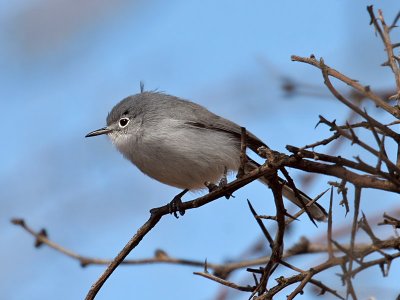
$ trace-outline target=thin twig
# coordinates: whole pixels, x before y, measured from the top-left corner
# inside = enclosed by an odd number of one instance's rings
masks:
[[[332,259],[334,256],[332,241],[332,221],[333,223],[332,214],[333,195],[333,187],[331,187],[330,200],[329,204],[328,221],[327,237],[328,251],[329,259]]]
[[[311,268],[305,277],[304,277],[299,285],[291,294],[287,296],[287,300],[293,300],[297,295],[303,291],[303,289],[307,283],[311,280],[314,274],[314,270],[312,269]]]
[[[379,34],[384,44],[388,59],[388,63],[387,64],[391,69],[394,75],[397,88],[397,93],[389,98],[394,99],[399,99],[400,91],[400,73],[398,63],[393,52],[393,48],[392,43],[390,37],[390,33],[391,27],[387,26],[385,21],[381,10],[378,10],[379,17],[378,20],[375,16],[372,5],[367,6],[367,10],[371,18],[371,22]],[[379,18],[381,25],[381,27],[378,22]]]
[[[234,283],[218,277],[209,273],[201,272],[193,272],[193,274],[201,276],[208,279],[212,280],[221,284],[228,287],[241,291],[252,292],[254,289],[254,287],[248,286],[240,286]]]
[[[249,200],[247,200],[248,205],[252,214],[260,228],[266,238],[269,243],[270,247],[272,248],[274,242],[270,234],[260,218],[257,217],[258,215]]]
[[[362,94],[367,98],[371,99],[375,104],[391,114],[397,118],[400,118],[400,112],[397,108],[393,107],[386,102],[379,96],[371,91],[371,90],[360,84],[356,81],[346,76],[334,69],[327,67],[327,73],[352,87]],[[309,58],[292,55],[291,57],[292,61],[303,62],[312,65],[321,69],[320,63],[316,60],[314,56],[312,56]]]
[[[357,186],[355,186],[354,207],[354,213],[352,226],[351,233],[350,246],[350,250],[349,250],[351,254],[348,265],[348,269],[344,275],[346,277],[347,287],[347,295],[351,294],[354,300],[358,299],[357,298],[351,281],[351,277],[346,275],[352,272],[353,266],[353,261],[352,257],[354,256],[354,249],[356,233],[357,228],[359,211],[361,198],[361,188]]]

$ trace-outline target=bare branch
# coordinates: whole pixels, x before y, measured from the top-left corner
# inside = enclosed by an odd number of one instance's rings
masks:
[[[399,109],[391,106],[376,94],[372,92],[370,88],[363,86],[356,81],[329,67],[326,67],[326,71],[329,76],[332,76],[347,84],[355,89],[362,94],[367,98],[371,99],[375,104],[391,114],[397,118],[400,118],[400,113]],[[321,69],[320,61],[319,63],[313,55],[309,58],[302,57],[294,55],[291,56],[292,61],[303,62],[312,65]]]
[[[192,274],[198,275],[203,277],[214,281],[228,287],[241,291],[252,292],[254,289],[254,287],[248,286],[241,286],[237,285],[234,283],[223,279],[209,273],[201,272],[195,272]]]

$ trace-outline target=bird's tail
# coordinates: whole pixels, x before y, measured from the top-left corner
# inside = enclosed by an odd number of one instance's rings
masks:
[[[286,181],[279,177],[279,181],[283,184],[282,192],[283,196],[296,205],[301,208],[308,204],[312,199],[303,192],[298,189],[298,195],[300,196],[303,203],[297,198],[295,193],[292,188],[287,185]],[[326,221],[327,217],[327,213],[322,206],[315,202],[312,205],[308,206],[308,211],[315,220],[320,221]],[[251,171],[259,167],[259,164],[249,159],[249,160],[246,164],[246,170]],[[264,176],[259,178],[260,181],[270,187],[270,182],[266,176]]]

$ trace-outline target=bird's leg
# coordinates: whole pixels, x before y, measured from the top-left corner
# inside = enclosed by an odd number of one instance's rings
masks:
[[[218,186],[215,184],[211,182],[207,181],[203,183],[205,184],[204,185],[208,188],[209,193],[210,193],[216,190],[217,188],[218,190]]]
[[[228,182],[227,179],[227,168],[226,165],[224,168],[224,172],[222,177],[219,182],[219,187],[222,188],[226,186]],[[231,197],[235,198],[234,197],[231,192],[226,192],[225,197],[227,199],[229,199]]]
[[[224,171],[223,175],[218,184],[218,185],[215,184],[210,182],[206,182],[204,183],[207,188],[208,188],[210,193],[220,188],[224,188],[227,184],[227,169],[228,168],[224,167]],[[225,198],[228,199],[233,196],[232,194],[227,192],[225,195]]]
[[[182,202],[181,197],[186,194],[189,190],[188,189],[184,189],[183,191],[176,195],[173,199],[168,205],[169,209],[169,213],[171,214],[173,213],[176,218],[180,218],[179,217],[177,213],[179,210],[179,213],[182,217],[185,213],[185,211],[182,207]]]
[[[222,177],[219,182],[218,186],[221,187],[223,187],[227,185],[227,168],[225,165],[224,170],[224,172]]]

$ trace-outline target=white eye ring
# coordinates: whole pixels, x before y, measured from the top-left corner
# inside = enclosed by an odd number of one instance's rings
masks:
[[[127,118],[121,118],[119,121],[119,126],[122,128],[126,127],[128,124],[130,120]]]

